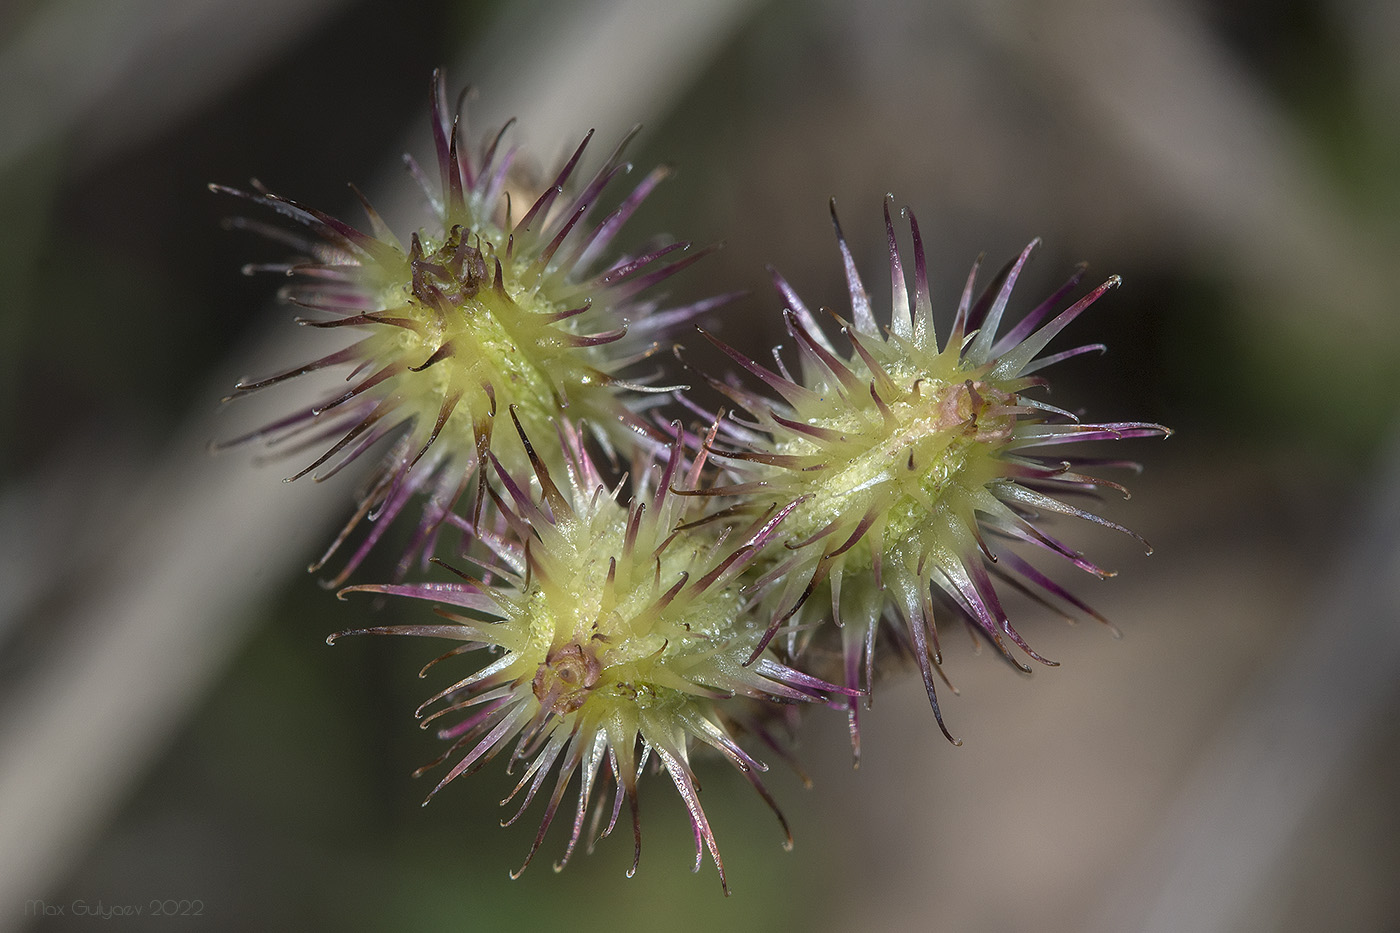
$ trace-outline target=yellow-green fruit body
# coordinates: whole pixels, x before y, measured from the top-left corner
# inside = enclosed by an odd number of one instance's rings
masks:
[[[434,83],[434,130],[441,186],[435,190],[412,165],[434,210],[433,223],[411,235],[406,248],[368,203],[369,233],[258,187],[251,194],[213,185],[276,212],[305,230],[297,235],[248,220],[239,222],[298,248],[305,258],[255,269],[281,272],[293,280],[282,292],[287,301],[312,312],[299,323],[352,334],[354,344],[270,377],[240,382],[234,398],[316,370],[348,371],[345,386],[291,415],[230,443],[256,439],[295,452],[320,445],[324,451],[294,476],[330,476],[381,442],[396,441],[352,519],[330,550],[336,551],[364,517],[375,522],[332,583],[344,582],[411,499],[426,498],[424,512],[397,573],[401,577],[415,557],[431,554],[438,531],[490,451],[516,474],[531,468],[513,431],[495,432],[496,420],[511,408],[532,436],[552,437],[556,420],[585,426],[604,447],[628,457],[641,448],[664,448],[668,437],[643,414],[671,391],[624,375],[652,354],[665,331],[723,301],[723,297],[663,311],[637,296],[707,253],[679,241],[601,263],[618,230],[667,173],[663,168],[648,174],[616,208],[595,222],[589,219],[608,184],[628,169],[618,148],[589,180],[575,183],[587,138],[549,184],[522,178],[513,161],[514,150],[498,153],[495,141],[475,161],[458,148],[457,126],[439,79]],[[512,217],[512,197],[530,206],[521,217]],[[483,504],[478,490],[473,516]]]
[[[886,203],[894,307],[888,329],[878,326],[847,246],[837,230],[851,298],[852,322],[837,319],[852,350],[840,353],[786,281],[776,279],[788,307],[785,322],[801,359],[797,377],[760,366],[715,340],[722,349],[782,397],[780,402],[729,383],[711,382],[749,411],[751,421],[722,424],[732,481],[711,494],[736,500],[725,513],[738,515],[788,505],[792,510],[783,527],[785,549],[770,548],[754,569],[768,623],[764,643],[785,628],[784,653],[797,658],[833,618],[841,633],[846,684],[872,686],[876,632],[892,614],[903,620],[900,646],[917,661],[941,726],[933,679],[941,660],[934,623],[935,596],[953,607],[1020,667],[1003,638],[1040,661],[1011,624],[993,587],[992,572],[1086,608],[1010,548],[990,548],[986,535],[1055,552],[1091,572],[1104,573],[1041,530],[1032,519],[1045,512],[1069,514],[1125,530],[1050,495],[1121,486],[1076,471],[1081,458],[1040,456],[1032,448],[1074,441],[1160,436],[1170,433],[1159,425],[1136,423],[1086,424],[1032,395],[1044,382],[1032,374],[1055,361],[1101,347],[1091,345],[1040,358],[1047,342],[1119,280],[1114,277],[1042,324],[1082,272],[1003,335],[997,330],[1033,243],[998,275],[974,303],[975,266],[949,333],[941,343],[936,337],[918,227],[910,215],[917,265],[912,303]]]
[[[793,702],[828,701],[844,690],[794,671],[758,648],[763,628],[745,610],[741,574],[774,535],[786,512],[765,514],[736,536],[720,536],[713,525],[682,528],[695,501],[671,492],[681,478],[681,442],[676,442],[665,465],[655,464],[626,508],[608,493],[574,432],[561,432],[569,482],[561,488],[532,445],[524,442],[541,498],[526,493],[493,456],[491,466],[507,497],[489,490],[507,527],[488,537],[500,562],[489,567],[495,586],[470,578],[462,584],[405,584],[349,588],[436,601],[471,613],[441,612],[451,624],[385,626],[360,631],[447,638],[464,642],[464,650],[490,648],[495,658],[428,700],[429,720],[458,715],[460,723],[440,729],[439,737],[454,743],[442,760],[461,754],[438,789],[513,743],[510,760],[530,760],[511,798],[523,792],[522,813],[553,768],[559,775],[535,843],[537,848],[575,770],[582,775],[574,828],[567,851],[572,852],[604,762],[616,788],[612,819],[625,799],[635,809],[637,776],[648,757],[655,754],[688,806],[697,837],[697,865],[703,841],[723,874],[714,837],[700,805],[688,755],[697,740],[728,758],[771,805],[773,801],[757,776],[767,768],[737,745],[728,726],[746,700]],[[689,468],[689,484],[698,480],[701,464]]]

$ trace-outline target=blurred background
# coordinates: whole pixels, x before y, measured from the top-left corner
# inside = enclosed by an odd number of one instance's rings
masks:
[[[1400,236],[1400,8],[1387,0],[995,0],[736,0],[559,2],[487,0],[8,0],[0,23],[0,930],[86,929],[83,910],[198,901],[200,915],[161,919],[159,928],[303,930],[586,928],[1052,930],[1400,930],[1400,459],[1400,285],[1393,272]],[[355,479],[285,485],[286,463],[256,467],[248,450],[211,457],[207,445],[289,408],[295,389],[224,409],[218,402],[237,378],[306,358],[305,336],[271,300],[277,282],[238,274],[243,263],[281,259],[281,248],[220,225],[237,207],[204,188],[259,178],[275,191],[357,222],[346,182],[356,181],[403,234],[421,222],[421,205],[398,160],[404,149],[426,158],[428,79],[435,65],[480,90],[469,114],[477,136],[518,114],[518,138],[548,164],[597,126],[600,149],[641,121],[634,162],[678,167],[628,227],[633,244],[658,231],[726,248],[667,284],[676,302],[742,287],[750,293],[707,324],[755,356],[779,338],[781,305],[763,267],[777,266],[811,305],[847,306],[826,204],[831,196],[878,308],[889,300],[880,198],[913,208],[924,232],[937,307],[950,309],[977,254],[998,265],[1036,235],[1045,239],[1012,304],[1027,311],[1083,258],[1091,279],[1125,278],[1065,339],[1111,348],[1055,367],[1053,402],[1103,420],[1162,421],[1178,435],[1108,449],[1148,466],[1107,513],[1152,540],[1155,554],[1086,524],[1063,534],[1121,577],[1072,582],[1124,635],[1012,604],[1020,631],[1059,667],[1023,676],[949,631],[944,667],[961,693],[943,704],[960,749],[940,737],[916,677],[885,682],[866,721],[861,768],[852,771],[842,716],[810,714],[797,750],[813,788],[776,762],[770,782],[797,835],[792,853],[762,803],[722,761],[699,766],[734,896],[723,899],[711,865],[694,877],[685,810],[661,778],[643,781],[643,865],[630,881],[628,840],[611,838],[555,876],[559,830],[516,882],[535,824],[498,828],[505,777],[492,767],[418,808],[428,786],[408,775],[436,752],[411,715],[436,682],[415,677],[434,646],[365,639],[325,646],[327,633],[365,623],[366,606],[338,603],[302,571],[348,512]]]

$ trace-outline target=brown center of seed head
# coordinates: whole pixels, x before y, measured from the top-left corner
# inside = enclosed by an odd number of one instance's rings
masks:
[[[542,705],[561,715],[575,711],[583,704],[600,679],[602,667],[591,647],[585,648],[576,643],[572,643],[551,650],[544,663],[540,665],[532,681],[533,692]]]

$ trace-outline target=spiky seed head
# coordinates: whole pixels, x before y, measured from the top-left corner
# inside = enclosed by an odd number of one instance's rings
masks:
[[[504,149],[499,134],[475,157],[461,144],[458,111],[449,110],[441,74],[433,80],[433,127],[439,178],[433,183],[407,158],[432,207],[432,222],[402,243],[363,197],[369,233],[255,185],[251,192],[210,186],[274,211],[301,229],[293,234],[251,220],[238,222],[298,248],[303,257],[287,263],[256,268],[288,275],[284,299],[311,312],[300,324],[355,333],[354,344],[278,374],[239,383],[233,398],[321,369],[347,370],[346,386],[304,409],[229,444],[257,439],[294,448],[328,443],[323,452],[296,474],[326,478],[386,438],[400,438],[333,552],[365,515],[380,520],[332,585],[353,571],[393,518],[422,490],[432,494],[400,575],[414,554],[431,552],[431,540],[489,450],[516,474],[530,467],[512,431],[495,432],[496,416],[511,406],[528,431],[543,437],[557,418],[590,423],[603,443],[629,450],[648,436],[664,444],[655,427],[637,413],[650,404],[647,394],[671,390],[624,378],[625,371],[655,351],[657,335],[723,299],[659,312],[639,295],[707,253],[676,242],[601,263],[619,229],[667,172],[660,168],[645,177],[609,215],[593,219],[599,196],[630,167],[621,157],[624,141],[586,183],[578,172],[591,132],[551,181],[533,183],[538,195],[520,213],[507,188],[521,186],[514,149]]]
[[[466,576],[460,583],[355,586],[347,589],[437,601],[446,623],[384,626],[359,631],[453,639],[490,652],[478,670],[435,695],[419,709],[428,721],[457,718],[438,735],[453,744],[440,760],[456,760],[432,793],[510,747],[509,762],[529,762],[509,800],[524,794],[516,820],[554,771],[557,776],[526,864],[533,858],[575,772],[581,776],[573,824],[561,866],[575,850],[592,803],[595,827],[610,813],[603,835],[611,831],[625,801],[631,810],[638,855],[636,780],[652,755],[673,781],[689,812],[697,841],[696,870],[707,848],[724,882],[723,866],[690,766],[690,750],[698,741],[727,757],[778,812],[759,775],[767,767],[738,746],[728,726],[727,705],[747,699],[783,703],[824,701],[852,692],[795,671],[764,651],[749,665],[763,629],[745,611],[740,576],[771,539],[790,509],[772,510],[736,534],[717,534],[713,525],[684,528],[691,501],[672,492],[672,486],[697,480],[701,464],[684,465],[680,441],[647,473],[627,507],[608,491],[571,427],[560,431],[567,483],[547,466],[521,430],[539,496],[526,492],[494,454],[488,455],[503,495],[489,488],[505,525],[500,534],[482,534],[496,552],[486,571],[498,584]],[[600,775],[616,787],[611,799],[596,788]]]
[[[1123,487],[1080,471],[1094,460],[1038,450],[1069,442],[1164,436],[1170,432],[1160,425],[1140,423],[1086,424],[1034,396],[1044,381],[1035,373],[1054,362],[1102,347],[1092,345],[1041,356],[1050,340],[1120,280],[1114,276],[1046,321],[1078,283],[1084,268],[1012,328],[999,332],[1014,287],[1036,241],[1001,271],[975,301],[975,265],[949,333],[940,341],[935,331],[921,239],[916,219],[908,214],[916,262],[911,303],[887,200],[885,206],[894,305],[889,329],[881,330],[838,223],[835,227],[850,294],[851,320],[835,319],[853,349],[840,353],[790,285],[775,273],[775,282],[787,304],[784,323],[801,358],[797,376],[758,365],[722,343],[716,343],[779,396],[779,400],[727,383],[713,383],[752,414],[752,428],[729,421],[724,432],[731,448],[718,452],[730,465],[733,484],[713,491],[738,498],[737,512],[790,504],[782,531],[787,547],[768,551],[762,563],[768,621],[764,644],[790,621],[787,652],[797,655],[816,627],[804,623],[830,613],[841,627],[847,685],[871,684],[876,632],[887,611],[899,614],[941,727],[934,677],[941,662],[931,594],[941,593],[1018,667],[1007,641],[1042,662],[1008,620],[992,581],[993,574],[1088,609],[1009,548],[991,549],[987,537],[1048,550],[1101,577],[1106,573],[1045,532],[1035,518],[1045,514],[1066,514],[1133,533],[1057,498],[1059,494]]]

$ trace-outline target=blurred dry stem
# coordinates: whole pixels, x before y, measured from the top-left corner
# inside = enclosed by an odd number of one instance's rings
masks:
[[[0,168],[1,173],[33,150],[80,130],[83,141],[76,158],[91,165],[161,129],[241,77],[255,70],[347,0],[119,0],[51,0],[38,6],[0,45]]]
[[[1290,297],[1277,311],[1301,317],[1299,331],[1313,328],[1317,307],[1328,307],[1335,326],[1355,348],[1363,348],[1381,334],[1394,338],[1396,322],[1373,312],[1394,286],[1374,273],[1382,253],[1319,183],[1298,134],[1275,103],[1208,30],[1188,5],[1170,0],[1132,0],[1106,5],[1088,0],[1067,0],[1054,4],[1009,0],[1000,4],[975,6],[989,35],[1048,82],[1064,85],[1083,118],[1105,137],[1105,142],[1129,152],[1160,212],[1173,219],[1185,242],[1246,263],[1230,272],[1271,297]]]
[[[1296,857],[1298,838],[1308,817],[1322,808],[1364,756],[1364,743],[1382,729],[1400,683],[1400,432],[1393,434],[1388,463],[1365,488],[1346,551],[1320,581],[1304,623],[1279,660],[1255,672],[1133,862],[1123,868],[1094,930],[1227,931],[1253,928],[1261,917],[1276,923],[1286,918],[1270,917],[1283,872]]]

